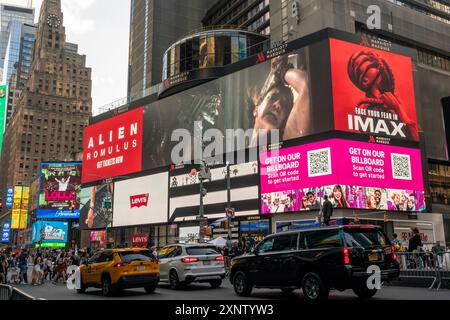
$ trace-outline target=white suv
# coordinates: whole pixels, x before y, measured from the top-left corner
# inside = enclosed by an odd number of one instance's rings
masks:
[[[176,290],[194,282],[209,283],[214,288],[220,287],[225,276],[224,258],[217,248],[213,246],[205,244],[173,244],[165,247],[158,252],[158,258],[160,261],[160,283],[169,283],[171,288]]]

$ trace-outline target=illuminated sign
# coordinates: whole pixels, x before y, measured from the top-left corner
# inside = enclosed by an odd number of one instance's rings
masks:
[[[66,163],[62,162],[60,163],[41,163],[41,171],[39,191],[39,201],[37,215],[37,219],[53,219],[57,218],[70,219],[79,219],[80,209],[81,176],[82,166],[81,162],[70,162]]]
[[[335,126],[337,130],[374,135],[389,138],[418,141],[419,137],[414,90],[412,59],[409,57],[359,45],[335,39],[330,39],[332,80]]]
[[[335,208],[343,208],[402,211],[421,211],[425,210],[424,189],[420,150],[409,148],[390,146],[339,139],[332,139],[319,142],[277,150],[261,154],[261,214],[290,212],[312,210],[320,210],[324,195],[328,195]]]
[[[140,171],[142,168],[142,144],[143,118],[144,108],[142,107],[122,114],[112,118],[95,124],[85,128],[84,139],[83,168],[82,182],[87,183],[100,180],[106,178],[118,176]]]

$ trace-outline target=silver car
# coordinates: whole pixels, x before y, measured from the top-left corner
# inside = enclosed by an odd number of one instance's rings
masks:
[[[210,283],[211,287],[216,288],[220,287],[225,276],[224,258],[217,248],[213,246],[205,244],[176,244],[167,246],[162,249],[158,252],[158,258],[160,261],[160,282],[169,284],[172,289],[180,289],[189,284],[194,282],[205,283]]]

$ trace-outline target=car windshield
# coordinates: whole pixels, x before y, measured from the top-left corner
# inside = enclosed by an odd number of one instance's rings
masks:
[[[378,247],[384,247],[387,245],[387,241],[384,235],[380,230],[376,229],[361,229],[358,228],[354,229],[350,229],[344,230],[343,234],[344,242],[347,247],[361,247],[367,249]]]
[[[147,261],[154,260],[155,258],[153,254],[149,251],[126,251],[124,252],[120,252],[119,255],[123,263],[128,263],[136,261]]]
[[[220,254],[217,248],[215,247],[189,247],[185,249],[188,255],[196,256],[213,255],[218,255]]]

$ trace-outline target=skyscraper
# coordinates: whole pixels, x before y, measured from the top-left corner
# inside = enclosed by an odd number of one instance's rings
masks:
[[[10,24],[10,33],[4,67],[3,79],[2,83],[8,85],[8,97],[6,113],[6,127],[10,120],[20,93],[26,85],[29,75],[32,60],[34,43],[36,36],[37,26],[24,24],[17,21],[12,21]]]
[[[33,25],[24,24],[18,21],[11,21],[8,28],[9,36],[4,62],[2,84],[9,84],[11,76],[14,70],[17,69],[18,76],[16,81],[20,83],[23,87],[28,77],[29,70],[31,66],[32,54],[33,47],[36,36],[36,32],[37,28]]]
[[[8,44],[9,37],[9,33],[8,29],[10,22],[15,21],[20,22],[24,24],[28,24],[32,25],[34,22],[34,18],[35,10],[32,8],[2,4],[0,7],[0,70],[3,70],[5,56]]]
[[[75,45],[66,43],[66,37],[61,8],[61,0],[44,0],[41,8],[34,52],[29,78],[26,86],[20,94],[16,105],[16,109],[5,134],[0,176],[2,189],[7,185],[27,185],[35,179],[41,160],[54,161],[63,159],[68,153],[81,151],[83,147],[83,132],[88,123],[92,108],[91,89],[91,69],[86,67],[86,56],[77,54]]]
[[[161,82],[162,78],[162,73],[163,57],[165,50],[177,40],[189,32],[202,27],[201,21],[211,3],[211,0],[191,0],[187,1],[171,0],[131,0],[131,13],[129,59],[128,92],[128,98],[145,95],[145,90]]]

